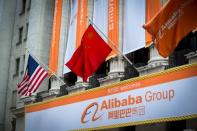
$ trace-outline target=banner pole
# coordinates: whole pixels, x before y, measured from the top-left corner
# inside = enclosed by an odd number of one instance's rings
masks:
[[[121,52],[115,45],[114,42],[103,33],[96,24],[94,24],[92,20],[87,16],[87,17],[91,24],[95,26],[98,31],[109,41],[109,43],[114,50],[118,52],[121,56],[124,56],[122,57],[126,59],[126,60],[134,69],[135,70],[138,72],[138,71],[134,65],[128,58],[128,57]]]

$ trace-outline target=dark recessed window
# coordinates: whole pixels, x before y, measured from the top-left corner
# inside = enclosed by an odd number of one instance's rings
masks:
[[[19,74],[20,61],[20,58],[17,58],[15,61],[15,70],[14,77],[18,76]]]
[[[77,77],[73,72],[69,72],[69,73],[64,74],[64,81],[68,86],[72,86],[75,85],[76,80],[77,82]]]
[[[26,0],[21,0],[21,10],[19,15],[23,15],[25,12],[26,4]]]
[[[185,55],[191,52],[193,52],[197,51],[197,33],[190,32],[189,34],[180,41],[178,45],[175,49],[173,53],[169,56],[169,66],[166,68],[170,68],[186,64],[188,64],[188,60],[186,56]]]
[[[12,118],[11,125],[11,131],[16,131],[16,118]]]
[[[139,76],[139,72],[135,69],[136,68],[142,67],[148,64],[148,60],[150,59],[149,56],[149,49],[147,48],[142,48],[140,49],[130,53],[126,54],[126,57],[133,63],[135,67],[135,68],[131,65],[128,61],[125,60],[125,78],[123,79],[127,79]]]
[[[23,31],[23,27],[20,27],[18,31],[18,42],[15,44],[18,45],[22,43],[22,37]]]
[[[29,0],[27,8],[28,12],[29,11],[31,7],[31,0]]]

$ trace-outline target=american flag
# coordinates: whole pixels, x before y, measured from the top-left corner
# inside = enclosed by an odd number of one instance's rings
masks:
[[[32,93],[36,92],[39,86],[46,77],[47,77],[48,73],[45,69],[36,62],[30,54],[29,56],[27,66],[22,82],[17,85],[19,95],[24,96],[31,96],[32,94]]]

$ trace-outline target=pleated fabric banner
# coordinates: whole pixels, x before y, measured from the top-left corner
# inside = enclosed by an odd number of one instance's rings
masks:
[[[60,32],[61,25],[62,9],[62,2],[63,4],[62,0],[56,0],[55,3],[55,8],[53,22],[52,36],[51,41],[50,52],[49,67],[52,71],[56,73],[57,71],[58,65],[59,49]]]
[[[123,53],[126,54],[130,52],[134,51],[143,47],[144,47],[145,43],[145,32],[143,28],[142,27],[145,22],[145,0],[124,0],[124,26],[123,28],[124,32]]]
[[[86,19],[87,13],[87,0],[72,0],[70,4],[71,4],[70,15],[70,22],[68,35],[67,46],[65,55],[65,59],[64,63],[67,63],[69,61],[73,54],[75,50],[79,47],[81,40],[82,37],[87,27],[87,17]],[[63,72],[64,74],[70,72],[70,69],[66,66],[64,66],[64,70]]]
[[[99,28],[99,30],[96,28],[95,27],[96,30],[102,38],[106,41],[107,41],[107,39],[103,37],[103,35],[104,33],[106,37],[107,35],[107,28],[108,24],[107,26],[108,22],[107,24],[108,20],[108,1],[106,0],[95,0],[94,3],[93,19],[93,23]],[[103,34],[99,31],[100,29],[103,33]]]

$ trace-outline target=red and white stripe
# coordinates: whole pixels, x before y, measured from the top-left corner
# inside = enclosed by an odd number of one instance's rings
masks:
[[[28,76],[27,71],[26,69],[26,71],[23,79],[21,83],[19,84],[18,85],[18,91],[19,95],[31,96],[32,93],[36,92],[39,86],[43,80],[47,77],[48,73],[48,72],[39,65],[34,72],[31,77]]]

